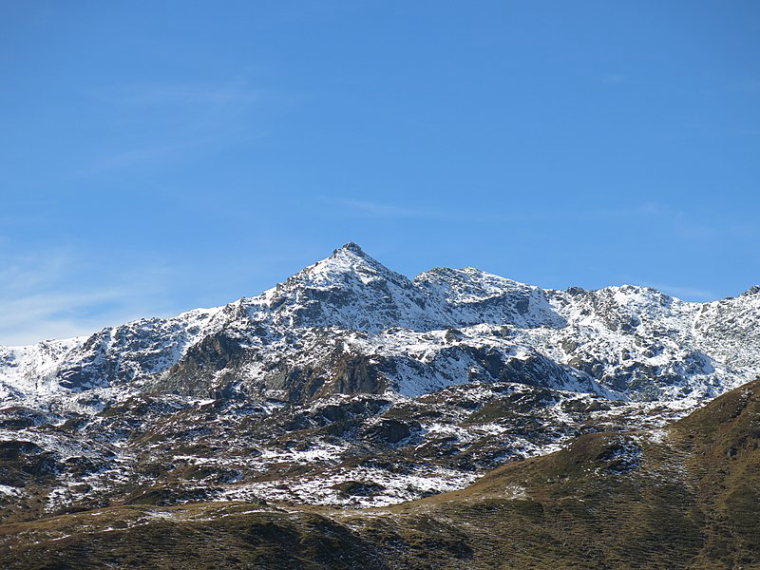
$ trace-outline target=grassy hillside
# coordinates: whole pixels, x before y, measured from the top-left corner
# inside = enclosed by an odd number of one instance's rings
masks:
[[[127,505],[29,522],[0,526],[0,566],[11,569],[48,568],[154,568],[369,569],[433,568],[574,569],[760,569],[760,380],[725,395],[659,433],[599,433],[580,436],[561,452],[500,467],[466,489],[384,509],[350,510],[257,505],[248,503],[203,503],[174,507]]]

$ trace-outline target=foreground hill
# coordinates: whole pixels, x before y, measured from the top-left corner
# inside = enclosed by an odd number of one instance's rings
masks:
[[[137,567],[167,568],[368,569],[437,568],[719,569],[760,568],[760,391],[759,380],[725,394],[690,415],[659,430],[591,433],[575,438],[564,449],[545,456],[518,461],[492,471],[466,489],[380,509],[355,510],[267,505],[263,503],[198,503],[172,507],[122,506],[0,526],[0,562],[8,569]]]

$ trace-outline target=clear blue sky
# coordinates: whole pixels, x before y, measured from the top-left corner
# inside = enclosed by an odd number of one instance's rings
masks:
[[[737,294],[760,281],[760,5],[757,1],[397,1],[86,2],[4,0],[0,10],[0,345],[83,333],[128,319],[220,304],[262,291],[347,241],[355,241],[388,266],[410,276],[435,266],[474,266],[518,280],[554,288],[632,283],[652,285],[691,301]]]

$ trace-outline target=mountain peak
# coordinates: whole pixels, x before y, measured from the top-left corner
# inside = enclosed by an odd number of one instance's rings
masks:
[[[742,296],[751,296],[755,295],[760,294],[760,285],[755,285],[746,290],[743,294],[742,292]]]
[[[391,271],[381,263],[365,252],[359,245],[354,242],[348,242],[339,248],[334,250],[329,257],[318,262],[314,266],[327,265],[331,267],[339,267],[349,270],[354,271],[358,268],[366,268],[370,267],[374,270],[379,270],[383,272]]]
[[[366,258],[366,254],[358,244],[354,242],[347,242],[342,246],[334,251],[333,254],[336,254],[340,252],[349,252]]]
[[[409,281],[406,277],[394,272],[372,257],[364,252],[360,246],[352,241],[334,250],[330,256],[304,269],[291,279],[312,285],[323,286],[336,284],[357,279],[365,284],[371,281],[389,279],[393,281]]]

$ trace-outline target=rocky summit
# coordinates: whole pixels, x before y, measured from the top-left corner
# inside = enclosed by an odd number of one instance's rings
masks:
[[[712,511],[695,514],[684,503],[698,484],[717,489],[716,476],[704,482],[690,457],[714,435],[709,413],[693,412],[710,401],[755,379],[760,371],[760,288],[754,287],[740,296],[707,303],[684,302],[651,288],[627,285],[597,289],[546,290],[474,269],[435,268],[412,279],[388,269],[351,242],[264,293],[212,309],[196,309],[169,319],[147,318],[99,331],[90,336],[0,349],[0,539],[7,567],[38,538],[52,552],[76,533],[91,532],[107,542],[107,531],[136,539],[136,528],[155,529],[154,517],[182,520],[184,531],[214,519],[216,527],[248,523],[242,513],[261,512],[248,535],[270,565],[246,566],[246,554],[236,553],[241,567],[277,568],[272,554],[286,535],[315,550],[283,568],[353,567],[332,561],[311,566],[330,536],[366,567],[417,567],[412,548],[398,546],[408,566],[388,565],[382,548],[361,534],[376,532],[402,544],[406,535],[444,550],[441,560],[422,567],[474,568],[478,552],[474,537],[505,517],[526,522],[519,535],[532,527],[556,547],[564,524],[582,539],[575,516],[592,525],[579,494],[563,502],[585,462],[617,484],[641,473],[641,465],[654,464],[652,476],[676,485],[652,494],[669,492],[663,513],[653,512],[640,532],[651,532],[659,517],[686,517],[678,547],[706,560],[705,538]],[[732,458],[749,453],[746,438],[735,445],[716,444],[708,450]],[[733,553],[737,536],[728,522],[713,540]],[[103,516],[110,524],[83,528],[82,513]],[[545,529],[537,521],[548,508],[563,514]],[[401,509],[401,523],[387,523],[381,509]],[[454,507],[472,518],[465,529],[457,527]],[[589,483],[603,500],[610,487],[595,480]],[[549,565],[561,565],[560,550],[548,550]],[[477,508],[458,503],[480,491]],[[605,566],[585,566],[579,554],[576,567],[625,567],[606,559]],[[95,555],[93,568],[111,564]],[[284,512],[300,513],[285,522]],[[759,437],[749,425],[747,438]]]

